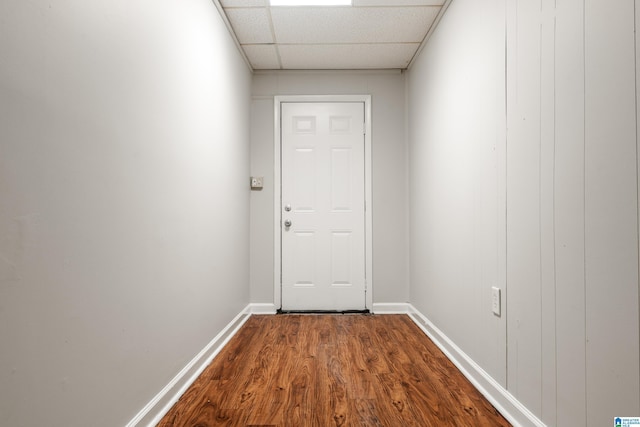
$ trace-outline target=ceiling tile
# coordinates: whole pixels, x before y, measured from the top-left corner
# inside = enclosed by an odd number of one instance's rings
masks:
[[[447,0],[354,0],[354,7],[270,7],[269,0],[218,0],[223,6],[232,28],[254,69],[259,70],[284,69],[345,69],[406,68]]]
[[[325,44],[336,43],[369,43],[392,42],[396,43],[411,42],[421,42],[434,21],[439,9],[434,7],[415,7],[401,8],[397,7],[335,8],[309,7],[280,7],[271,9],[271,13],[277,42],[290,44],[311,43]]]
[[[268,2],[270,0],[220,0],[223,7],[264,7],[269,5]]]
[[[280,63],[275,45],[243,45],[242,47],[254,69],[270,70],[279,69],[281,68]]]
[[[444,0],[353,0],[353,6],[357,7],[368,6],[441,6],[444,4]]]
[[[266,8],[241,8],[237,9],[226,9],[227,16],[241,44],[264,44],[273,43],[273,38],[269,21],[269,17]]]
[[[406,68],[419,46],[418,42],[413,44],[393,44],[377,45],[373,44],[329,45],[280,45],[279,50],[283,68],[289,69],[389,69]]]

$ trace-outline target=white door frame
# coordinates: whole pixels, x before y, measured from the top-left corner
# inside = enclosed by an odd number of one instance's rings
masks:
[[[372,310],[373,298],[373,274],[372,261],[373,257],[372,232],[372,166],[371,143],[372,137],[371,106],[371,95],[293,95],[291,96],[274,96],[274,103],[274,304],[277,310],[282,307],[282,286],[281,222],[282,207],[281,196],[281,104],[286,102],[293,103],[318,102],[336,103],[341,102],[363,102],[365,107],[365,290],[366,296],[365,301],[366,309]]]

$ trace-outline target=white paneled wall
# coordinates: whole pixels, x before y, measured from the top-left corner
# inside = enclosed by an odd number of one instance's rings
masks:
[[[640,396],[639,384],[638,271],[636,101],[635,44],[634,25],[635,14],[633,1],[620,2],[614,7],[595,0],[586,0],[585,5],[585,235],[586,349],[587,426],[603,426],[614,416],[626,413],[640,414],[639,402]]]
[[[586,425],[586,361],[584,355],[586,332],[585,276],[584,271],[585,240],[584,231],[585,224],[584,163],[585,159],[584,144],[585,121],[584,104],[584,4],[584,0],[570,0],[557,3],[555,25],[563,31],[555,31],[555,84],[554,88],[555,166],[558,175],[554,187],[555,287],[556,307],[562,307],[561,313],[553,309],[555,321],[557,419],[550,418],[549,425]]]
[[[613,5],[592,0],[507,0],[485,1],[455,0],[409,74],[411,237],[411,302],[547,426],[610,426],[614,416],[640,415],[638,251],[638,144],[636,20],[637,4],[627,1]],[[506,288],[503,318],[496,325],[486,322],[490,309],[485,303],[488,280]],[[477,23],[481,8],[501,15],[507,20],[479,20],[503,33],[496,36],[506,47],[506,81],[494,40],[489,28]],[[481,126],[478,120],[506,129],[506,154],[501,156],[499,138],[493,155],[483,156],[476,150],[496,138],[495,128]],[[480,200],[494,206],[493,238],[466,224],[485,224],[482,210],[468,200]],[[494,86],[499,78],[506,89],[500,109],[481,87]],[[480,253],[466,249],[479,242],[490,253],[497,247],[494,263],[487,263]],[[471,186],[480,171],[497,186],[493,191],[487,186]],[[455,36],[473,27],[473,41],[458,43]],[[477,55],[496,65],[469,66]],[[474,270],[473,266],[495,265],[498,271],[487,276],[488,268]],[[460,147],[475,153],[472,163]],[[496,193],[507,195],[503,205]],[[487,173],[495,167],[496,176]]]
[[[612,6],[593,1],[541,1],[508,1],[508,132],[507,183],[508,311],[508,388],[517,398],[549,425],[606,425],[615,416],[638,412],[640,393],[638,389],[638,267],[634,9],[630,1]]]
[[[507,328],[508,354],[507,367],[508,389],[535,414],[541,414],[542,348],[541,311],[545,310],[552,315],[556,315],[552,307],[542,307],[542,261],[541,176],[551,171],[542,171],[541,116],[541,65],[542,51],[540,31],[541,25],[541,2],[514,1],[507,3],[507,46],[508,50],[507,59],[507,126],[508,130],[507,157]]]

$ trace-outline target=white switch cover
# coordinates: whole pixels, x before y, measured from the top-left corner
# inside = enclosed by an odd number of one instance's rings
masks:
[[[251,177],[250,183],[252,189],[262,189],[263,187],[263,177]]]
[[[496,287],[492,287],[492,310],[495,315],[499,317],[501,316],[501,289]]]

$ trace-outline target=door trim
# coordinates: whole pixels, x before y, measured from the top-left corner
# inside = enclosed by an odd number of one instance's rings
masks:
[[[363,102],[365,110],[365,234],[365,308],[371,310],[373,303],[373,269],[372,264],[373,256],[372,199],[372,152],[371,148],[372,134],[371,95],[291,95],[287,96],[274,96],[274,103],[274,304],[277,309],[282,309],[282,288],[281,284],[282,272],[281,241],[281,215],[282,211],[281,192],[281,103],[325,102],[329,103],[350,102]]]

